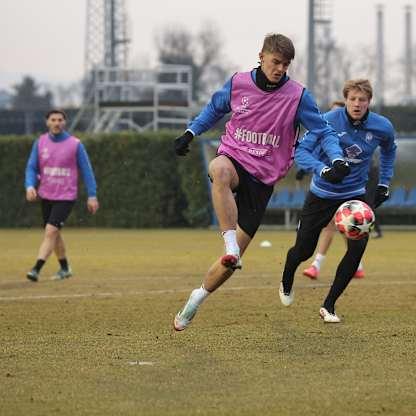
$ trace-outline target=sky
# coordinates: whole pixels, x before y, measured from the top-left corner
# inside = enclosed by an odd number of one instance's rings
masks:
[[[155,59],[155,37],[165,26],[189,28],[195,34],[203,22],[210,21],[217,25],[224,43],[223,50],[226,60],[237,69],[246,70],[256,66],[258,53],[265,34],[271,32],[280,32],[292,38],[299,56],[305,54],[307,42],[307,12],[308,0],[264,0],[260,1],[222,0],[178,0],[174,1],[160,0],[143,1],[137,0],[126,0],[131,35],[130,60],[135,67],[154,65]],[[10,89],[11,85],[21,80],[22,76],[27,74],[42,82],[54,84],[74,82],[82,78],[84,67],[84,46],[87,0],[0,0],[0,89]],[[332,0],[333,35],[338,44],[353,47],[363,45],[375,46],[376,4],[383,4],[385,13],[385,34],[386,54],[389,59],[401,59],[404,46],[404,6],[410,4],[416,14],[416,0]]]

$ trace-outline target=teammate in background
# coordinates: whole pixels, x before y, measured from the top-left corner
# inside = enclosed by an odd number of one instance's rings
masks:
[[[334,235],[337,231],[335,225],[332,220],[327,226],[322,229],[319,239],[317,248],[317,252],[311,266],[304,270],[303,273],[306,276],[312,279],[317,279],[319,275],[321,267],[326,257],[326,254],[329,248],[332,243]],[[364,271],[363,266],[361,260],[358,267],[353,277],[358,278],[364,278]],[[337,108],[341,108],[345,107],[345,102],[340,100],[336,100],[330,105],[330,110],[333,110]],[[296,175],[296,180],[301,180],[306,173],[303,169],[299,169]],[[377,184],[378,182],[378,176],[377,178]]]
[[[336,184],[325,182],[319,174],[327,163],[328,159],[313,133],[307,132],[298,145],[295,156],[297,164],[307,171],[315,171],[301,214],[295,244],[288,252],[279,292],[281,302],[286,306],[292,305],[294,299],[293,282],[296,270],[300,263],[311,257],[316,247],[321,230],[331,221],[339,205],[346,201],[354,199],[365,200],[365,185],[368,179],[369,168],[374,151],[380,146],[380,177],[374,200],[373,208],[380,206],[389,196],[389,184],[392,177],[396,150],[393,126],[387,118],[369,111],[369,106],[372,96],[372,88],[368,80],[359,79],[347,81],[343,89],[346,107],[336,109],[325,114],[325,117],[338,133],[339,140],[351,169],[351,173]],[[336,323],[341,321],[335,312],[335,303],[350,282],[358,266],[367,245],[368,238],[360,240],[347,240],[347,250],[336,271],[335,278],[327,296],[319,312],[321,317],[325,322]]]
[[[86,151],[80,140],[64,130],[66,123],[66,114],[60,110],[50,110],[46,116],[46,124],[48,128],[48,132],[40,136],[34,143],[26,168],[25,176],[26,198],[30,203],[40,199],[43,219],[45,229],[43,240],[40,246],[36,263],[32,269],[26,275],[28,279],[34,282],[38,281],[41,269],[50,255],[54,250],[60,264],[60,268],[54,278],[58,280],[72,276],[72,272],[67,260],[65,245],[61,233],[61,229],[69,215],[77,198],[78,186],[78,174],[80,169],[88,194],[87,206],[90,213],[95,214],[99,206],[96,194],[96,183],[93,171]]]
[[[300,124],[310,131],[321,143],[328,156],[326,164],[322,164],[322,180],[339,180],[349,173],[348,164],[344,162],[342,151],[338,144],[338,137],[321,115],[312,95],[299,84],[288,77],[286,72],[295,54],[294,46],[289,38],[280,34],[270,34],[265,37],[262,49],[259,55],[261,65],[251,71],[237,73],[214,95],[198,116],[192,121],[184,134],[175,140],[174,145],[176,153],[183,156],[189,151],[189,145],[194,137],[208,130],[227,113],[233,113],[227,124],[216,156],[209,165],[209,175],[212,182],[212,199],[225,245],[225,254],[214,263],[208,271],[200,288],[193,290],[187,302],[174,318],[174,328],[179,331],[185,329],[194,317],[198,308],[208,295],[220,287],[237,269],[241,269],[241,258],[258,228],[273,190],[274,184],[284,177],[293,163],[294,147],[297,141],[297,131]]]

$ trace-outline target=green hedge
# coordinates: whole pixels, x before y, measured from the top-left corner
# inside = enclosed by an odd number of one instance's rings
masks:
[[[173,152],[172,139],[178,132],[163,131],[161,132],[146,132],[141,134],[121,133],[86,137],[80,136],[89,154],[97,180],[100,209],[95,216],[88,215],[86,208],[86,195],[82,184],[78,201],[67,224],[81,226],[124,227],[153,227],[206,226],[210,223],[209,203],[202,157],[199,147],[194,143],[191,152],[184,158],[177,158]],[[36,226],[40,224],[40,213],[39,204],[26,203],[24,187],[24,171],[34,138],[15,136],[1,136],[0,141],[0,174],[1,182],[0,205],[0,227]]]

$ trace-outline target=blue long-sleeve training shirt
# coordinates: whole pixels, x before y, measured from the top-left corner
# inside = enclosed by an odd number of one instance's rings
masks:
[[[342,159],[342,152],[338,144],[338,139],[334,131],[321,114],[314,98],[308,90],[304,89],[295,117],[295,127],[301,125],[311,132],[317,138],[321,138],[323,147],[327,153],[331,162],[338,159]],[[231,111],[231,100],[232,78],[226,82],[222,88],[214,93],[208,103],[202,110],[199,115],[192,120],[188,125],[188,129],[196,136],[205,132],[215,125],[222,117]],[[255,83],[257,69],[253,69],[251,73],[252,78]],[[290,79],[286,74],[281,82],[281,86]],[[327,166],[319,161],[320,171]]]
[[[95,197],[97,193],[97,188],[94,173],[86,150],[83,144],[79,143],[77,150],[77,164],[83,178],[84,183],[87,189],[88,197]],[[26,166],[25,175],[25,188],[32,187],[36,187],[38,183],[38,176],[40,173],[38,158],[38,144],[39,138],[34,143]],[[68,132],[65,131],[57,135],[48,134],[51,140],[58,142],[63,141],[71,136]]]
[[[330,199],[344,199],[364,194],[372,157],[377,147],[380,147],[380,165],[379,184],[389,186],[393,173],[396,152],[395,133],[391,123],[387,118],[369,111],[367,118],[355,126],[348,117],[345,108],[339,108],[324,114],[325,118],[336,131],[339,138],[339,143],[343,151],[344,157],[349,163],[352,172],[345,177],[340,184],[331,184],[320,177],[316,168],[319,163],[329,165],[329,160],[321,144],[316,142],[315,137],[308,131],[299,142],[295,155],[295,162],[302,170],[315,172],[311,181],[310,190],[319,197]]]

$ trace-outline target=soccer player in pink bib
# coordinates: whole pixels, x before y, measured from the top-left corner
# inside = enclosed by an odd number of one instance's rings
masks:
[[[242,267],[241,258],[259,226],[276,182],[285,176],[292,165],[299,126],[303,125],[320,142],[327,153],[330,166],[322,164],[321,171],[326,180],[338,180],[349,173],[349,166],[344,160],[335,132],[323,118],[312,95],[302,85],[290,79],[286,72],[295,54],[293,42],[282,34],[268,34],[259,55],[260,65],[252,71],[235,73],[219,91],[215,92],[210,101],[190,124],[184,134],[175,140],[174,145],[177,155],[186,155],[193,138],[208,130],[227,113],[231,113],[231,118],[227,124],[216,156],[209,165],[209,175],[212,182],[212,199],[225,245],[225,254],[210,267],[200,287],[192,291],[188,301],[175,317],[174,328],[180,332],[190,324],[202,302],[228,279],[236,270]]]
[[[66,115],[62,110],[50,110],[46,116],[46,124],[48,128],[48,132],[42,135],[34,142],[30,156],[27,163],[25,178],[26,198],[30,203],[40,199],[45,230],[43,240],[39,249],[37,260],[34,266],[26,275],[28,279],[34,282],[38,281],[41,269],[54,250],[60,264],[60,268],[54,278],[58,280],[72,276],[72,272],[67,260],[65,244],[61,234],[61,229],[69,215],[75,203],[78,193],[78,175],[80,170],[87,189],[88,196],[87,205],[89,211],[94,215],[98,209],[99,205],[96,194],[96,183],[93,171],[86,151],[80,140],[65,131]]]

